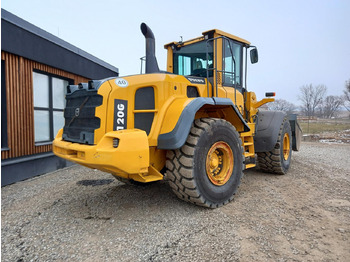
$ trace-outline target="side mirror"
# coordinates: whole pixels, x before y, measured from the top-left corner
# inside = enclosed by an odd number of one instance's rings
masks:
[[[250,59],[252,64],[257,63],[258,61],[258,51],[256,47],[254,47],[254,48],[250,50]]]

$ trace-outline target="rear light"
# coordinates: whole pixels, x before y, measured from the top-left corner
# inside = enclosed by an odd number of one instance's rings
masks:
[[[269,97],[274,97],[275,96],[275,92],[268,92],[264,94],[266,95],[264,96]]]

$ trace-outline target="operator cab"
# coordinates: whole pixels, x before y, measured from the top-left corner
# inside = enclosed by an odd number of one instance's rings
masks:
[[[207,78],[212,85],[213,89],[220,87],[233,87],[242,93],[245,87],[243,80],[243,76],[246,70],[247,52],[248,48],[252,47],[248,41],[216,29],[204,32],[203,36],[198,38],[183,42],[173,42],[164,46],[168,51],[168,58],[167,71],[180,75],[202,77]],[[251,59],[252,63],[257,62],[257,51],[255,47],[251,53]]]

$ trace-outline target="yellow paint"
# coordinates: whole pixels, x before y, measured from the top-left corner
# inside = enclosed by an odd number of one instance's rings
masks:
[[[128,174],[140,174],[148,172],[149,162],[149,146],[147,136],[143,130],[131,129],[109,132],[104,135],[96,145],[85,145],[63,141],[62,138],[63,128],[58,133],[53,143],[53,150],[56,155],[74,162],[85,165],[87,167],[100,169],[124,177]],[[113,148],[113,139],[119,139],[119,144],[117,148]]]
[[[233,153],[230,147],[227,143],[221,141],[215,143],[209,150],[206,159],[206,173],[209,179],[213,184],[217,186],[221,186],[225,185],[230,178],[234,167],[234,158]]]
[[[187,86],[196,86],[200,97],[218,97],[231,99],[247,122],[252,131],[244,132],[244,126],[230,106],[219,106],[205,105],[197,112],[195,118],[206,117],[222,118],[230,122],[240,134],[244,151],[244,157],[251,157],[255,156],[253,139],[255,130],[254,120],[260,106],[268,102],[274,101],[274,98],[265,98],[258,102],[253,91],[243,94],[231,87],[222,86],[222,72],[213,75],[212,83],[217,83],[214,89],[211,83],[199,84],[193,84],[183,76],[161,73],[126,76],[122,78],[128,82],[126,87],[117,86],[116,79],[111,79],[105,82],[99,87],[98,92],[103,98],[103,104],[96,108],[95,114],[100,120],[100,128],[95,130],[94,137],[94,145],[85,145],[63,141],[62,136],[63,130],[59,131],[53,143],[53,150],[55,154],[61,157],[88,167],[112,173],[113,175],[142,182],[149,182],[163,179],[163,175],[159,171],[164,167],[166,159],[166,151],[157,149],[158,138],[160,134],[170,133],[176,125],[184,109],[194,98],[187,98]],[[248,41],[222,31],[216,29],[203,32],[203,36],[180,43],[175,42],[165,45],[168,53],[167,58],[167,71],[173,73],[173,45],[187,45],[202,41],[206,41],[205,36],[212,33],[214,37],[224,36],[248,45]],[[155,95],[155,108],[147,110],[135,110],[135,94],[139,88],[152,87]],[[211,180],[218,185],[226,183],[226,176],[216,170],[228,157],[224,154],[224,158],[214,150],[210,155],[210,162],[207,161]],[[127,130],[113,131],[115,99],[127,100]],[[145,131],[135,129],[133,116],[137,113],[154,113],[153,125],[148,136]],[[222,51],[222,39],[218,39],[214,44],[214,48],[217,52],[218,57],[214,61],[214,68],[221,72],[223,66]],[[119,144],[117,148],[113,148],[113,139],[119,139]],[[246,169],[255,166],[254,164],[247,164]],[[228,165],[224,164],[224,168],[228,170]]]
[[[214,33],[214,37],[223,36],[227,37],[227,38],[235,40],[239,42],[244,43],[248,45],[250,45],[250,42],[244,39],[231,34],[225,32],[217,29],[211,29],[213,30],[209,30],[202,33],[204,35],[211,34],[209,33]]]
[[[255,124],[253,123],[248,123],[249,128],[250,126],[250,131],[248,132],[244,132],[240,133],[241,141],[242,139],[242,144],[244,152],[243,154],[245,158],[255,158],[254,140],[255,130]],[[252,163],[248,164],[246,164],[245,167],[246,169],[255,167],[256,165]]]
[[[172,104],[169,105],[166,115],[166,117],[163,122],[160,132],[160,134],[163,134],[171,132],[175,127],[181,114],[183,110],[193,99],[194,98],[189,98],[185,97],[187,98],[181,98],[174,100]]]
[[[290,138],[288,133],[285,133],[283,139],[283,154],[284,160],[288,160],[290,153]]]
[[[242,94],[242,93],[235,89],[231,87],[226,87],[227,98],[230,98],[237,107],[239,111],[240,111],[243,116],[244,114],[244,98]]]
[[[96,106],[95,113],[96,117],[100,118],[100,128],[96,130],[95,131],[94,143],[96,144],[100,139],[106,132],[105,126],[106,128],[106,123],[108,123],[105,112],[107,111],[108,102],[108,98],[111,91],[111,86],[107,83],[105,83],[103,88],[100,88],[97,93],[103,97],[103,101],[101,106],[97,107]]]

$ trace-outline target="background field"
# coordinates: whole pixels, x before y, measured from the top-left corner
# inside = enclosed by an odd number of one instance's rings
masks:
[[[299,120],[299,123],[302,129],[304,134],[319,134],[325,132],[337,132],[341,131],[350,130],[350,119],[318,119],[316,120]]]

